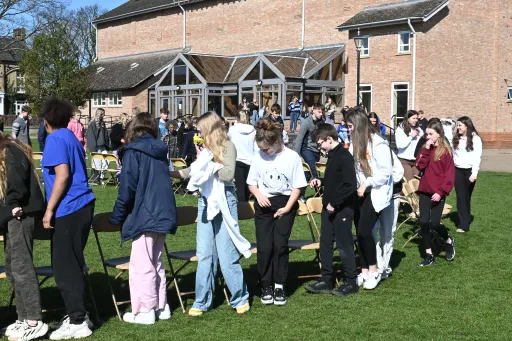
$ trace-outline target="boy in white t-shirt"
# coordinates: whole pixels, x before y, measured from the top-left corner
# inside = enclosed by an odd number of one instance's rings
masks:
[[[288,270],[288,243],[298,207],[297,201],[300,194],[300,189],[307,185],[300,157],[297,153],[285,147],[282,134],[282,126],[267,119],[262,119],[256,123],[256,135],[255,139],[260,151],[255,154],[247,179],[250,191],[256,199],[255,206],[255,217],[257,248],[257,266],[261,278],[262,290],[261,298],[262,304],[286,305],[286,299],[284,288]]]

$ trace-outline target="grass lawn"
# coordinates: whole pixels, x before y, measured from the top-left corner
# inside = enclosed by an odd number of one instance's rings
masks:
[[[512,174],[481,173],[473,198],[473,214],[475,218],[470,234],[455,235],[457,254],[454,262],[448,263],[440,256],[437,265],[423,269],[418,267],[420,260],[418,242],[413,242],[401,251],[401,246],[410,234],[411,226],[404,226],[397,232],[395,249],[392,260],[393,276],[379,285],[375,291],[360,291],[357,296],[342,298],[328,295],[314,296],[306,293],[302,286],[308,281],[296,279],[299,274],[318,273],[317,265],[311,262],[314,252],[293,252],[290,257],[290,271],[287,289],[290,298],[286,307],[265,307],[260,304],[257,284],[256,257],[242,261],[253,304],[250,312],[240,317],[224,302],[220,286],[216,296],[215,309],[198,318],[191,318],[182,313],[174,289],[167,291],[173,314],[171,320],[158,322],[152,326],[129,325],[118,320],[108,290],[93,234],[85,250],[95,296],[103,322],[90,339],[98,340],[331,340],[509,340],[512,333],[511,293],[512,285],[511,262],[509,242],[512,198]],[[195,247],[195,227],[181,227],[176,235],[167,237],[168,246],[174,250],[183,250]],[[114,233],[100,238],[107,257],[116,257],[130,255],[130,243],[120,244],[120,235]],[[15,320],[14,312],[7,313],[11,284],[3,279],[0,283],[0,328]],[[113,187],[104,188],[94,187],[97,198],[96,213],[111,211],[117,192]],[[52,279],[41,288],[43,308],[51,310],[62,306],[62,301]],[[35,264],[49,265],[49,246],[47,242],[37,242],[35,248]],[[306,217],[298,217],[291,238],[310,238]],[[127,275],[116,283],[115,289],[121,299],[129,298]],[[182,289],[193,289],[195,266],[191,266],[189,274],[182,281]],[[256,240],[252,222],[241,222],[244,235],[252,241]],[[178,205],[196,205],[197,198],[178,196]],[[58,320],[65,312],[59,311],[44,314],[45,321],[50,322]],[[444,219],[445,226],[454,234],[454,214]],[[455,207],[455,194],[447,201]],[[193,296],[187,299],[187,306],[191,307]],[[4,253],[0,250],[0,264]]]

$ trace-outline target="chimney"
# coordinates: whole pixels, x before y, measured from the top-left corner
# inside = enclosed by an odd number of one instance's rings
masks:
[[[14,33],[13,35],[15,40],[22,41],[24,41],[26,38],[26,33],[25,28],[16,28],[15,30],[14,28]]]

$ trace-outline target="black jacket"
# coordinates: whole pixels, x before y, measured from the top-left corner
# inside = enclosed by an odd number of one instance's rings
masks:
[[[45,201],[39,183],[39,181],[30,162],[23,151],[18,147],[14,145],[8,145],[6,152],[6,166],[7,184],[5,200],[0,204],[0,228],[10,220],[13,219],[12,213],[12,209],[16,207],[22,207],[24,214],[31,216],[42,216],[46,209]]]
[[[121,123],[118,123],[113,126],[110,134],[111,148],[115,151],[120,149],[123,145],[123,144],[120,139],[124,139],[126,131],[125,127],[124,129]]]
[[[110,147],[109,144],[109,138],[107,129],[104,127],[98,127],[95,121],[91,121],[88,126],[86,134],[87,142],[87,146],[91,152],[98,152],[98,147],[101,147],[101,145],[98,145],[98,141],[103,141],[103,142],[104,146],[108,151]]]
[[[189,129],[191,130],[185,130],[184,132],[185,140],[183,149],[181,153],[181,157],[183,158],[188,157],[188,159],[195,159],[196,157],[197,152],[194,144],[193,139],[196,133],[197,132],[193,129]]]
[[[322,199],[323,204],[325,208],[329,204],[333,207],[338,210],[348,206],[354,206],[356,197],[355,193],[357,189],[357,182],[353,158],[349,151],[340,143],[338,146],[329,152],[328,159],[326,166],[325,175],[323,180],[324,192]]]

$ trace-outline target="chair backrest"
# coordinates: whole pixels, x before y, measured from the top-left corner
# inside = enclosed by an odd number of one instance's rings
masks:
[[[316,213],[321,214],[323,209],[322,198],[311,198],[306,201],[306,204],[309,212],[312,213]]]
[[[254,206],[254,202],[239,202],[238,205],[238,221],[254,219],[255,213]]]
[[[419,185],[420,181],[418,179],[414,178],[410,180],[409,180],[408,184],[409,186],[409,190],[412,192],[417,192],[419,188]]]
[[[111,212],[106,212],[108,213],[100,213],[95,215],[93,219],[92,226],[93,230],[98,233],[101,232],[120,232],[121,228],[121,226],[117,225],[112,225],[110,222]]]
[[[326,168],[326,163],[322,162],[317,162],[316,165],[316,169],[318,173],[323,173],[324,175]]]
[[[97,160],[101,161],[105,160],[104,154],[100,153],[91,153],[91,159],[93,160]]]
[[[302,162],[303,170],[304,172],[312,174],[311,173],[311,169],[309,165],[305,162]]]
[[[297,216],[301,216],[308,215],[309,213],[308,209],[306,205],[303,201],[299,200],[298,201],[299,207],[297,211]]]
[[[117,162],[118,158],[117,159],[116,155],[112,154],[103,154],[104,158],[104,160],[106,160],[109,164],[112,163],[116,164],[117,166]]]
[[[180,207],[176,207],[177,213],[178,222],[177,225],[180,226],[184,226],[194,224],[197,222],[198,216],[198,209],[197,207],[189,206],[182,206]]]
[[[32,155],[33,160],[42,160],[43,153],[39,152],[33,152]]]
[[[180,158],[172,158],[171,161],[175,169],[180,169],[187,168],[187,164],[185,160]]]

